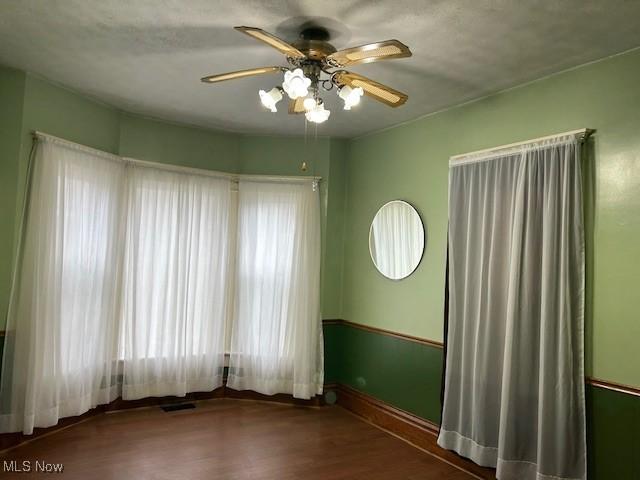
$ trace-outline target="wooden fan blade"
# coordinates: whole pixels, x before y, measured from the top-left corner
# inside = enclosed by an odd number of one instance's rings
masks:
[[[326,58],[326,62],[330,65],[337,67],[342,67],[355,64],[366,63],[397,58],[410,57],[412,54],[409,48],[397,40],[393,39],[342,50],[333,53]]]
[[[287,70],[283,67],[272,66],[274,67],[262,67],[238,71],[230,72],[222,74],[212,75],[201,78],[201,81],[207,83],[212,83],[246,77],[269,73],[282,72]]]
[[[298,114],[305,113],[305,109],[303,104],[304,100],[304,97],[299,97],[299,98],[292,100],[290,100],[288,109],[288,113],[291,114]]]
[[[306,58],[306,55],[291,45],[277,37],[259,28],[242,26],[235,27],[235,29],[269,45],[289,57],[302,59]]]
[[[353,88],[361,87],[365,94],[375,99],[392,107],[397,107],[404,104],[409,99],[407,95],[390,87],[355,73],[344,71],[335,73],[334,80],[341,85],[347,85]]]

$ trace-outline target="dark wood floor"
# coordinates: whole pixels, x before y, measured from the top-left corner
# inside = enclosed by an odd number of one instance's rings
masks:
[[[166,413],[158,408],[131,410],[97,416],[67,429],[33,441],[0,455],[0,477],[4,479],[48,478],[85,479],[231,480],[260,479],[289,480],[383,480],[466,480],[474,477],[447,464],[362,421],[339,407],[308,408],[240,400],[220,399],[196,403],[197,409]],[[11,473],[2,472],[3,462],[10,460],[27,460],[64,464],[63,475]]]

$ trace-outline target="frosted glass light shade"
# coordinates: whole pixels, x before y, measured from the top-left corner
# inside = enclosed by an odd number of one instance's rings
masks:
[[[309,97],[304,99],[303,104],[305,111],[309,111],[315,107],[317,103],[316,99],[312,98],[313,97]]]
[[[305,113],[305,116],[308,121],[315,123],[323,123],[328,119],[330,115],[330,111],[325,109],[323,103],[319,103]]]
[[[283,98],[282,92],[280,88],[274,86],[268,93],[264,90],[260,90],[259,94],[262,105],[268,109],[272,112],[277,112],[276,104]]]
[[[283,89],[291,99],[296,99],[300,97],[305,97],[308,93],[308,89],[311,84],[311,79],[304,76],[303,70],[298,68],[292,71],[288,71],[284,73],[284,81],[282,85]]]
[[[352,106],[355,106],[359,104],[361,98],[364,93],[363,89],[360,87],[352,88],[347,85],[345,85],[340,88],[338,92],[338,96],[344,101],[344,110],[350,110]]]

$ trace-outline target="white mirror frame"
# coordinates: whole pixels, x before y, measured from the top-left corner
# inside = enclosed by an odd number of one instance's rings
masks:
[[[369,232],[368,240],[370,257],[376,269],[381,275],[390,280],[397,281],[403,280],[413,274],[419,266],[424,256],[424,252],[426,248],[426,230],[422,218],[415,207],[406,201],[395,199],[384,204],[379,208],[371,221]],[[422,248],[419,257],[409,272],[405,275],[398,278],[394,278],[387,275],[382,271],[376,262],[371,246],[371,240],[373,232],[373,227],[375,219],[382,210],[389,205],[395,203],[400,203],[405,205],[412,210],[419,220],[422,232]]]

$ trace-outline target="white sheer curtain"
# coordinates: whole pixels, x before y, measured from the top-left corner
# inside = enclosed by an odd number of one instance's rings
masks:
[[[36,153],[20,274],[14,288],[8,320],[0,392],[0,431],[22,431],[28,434],[35,428],[54,425],[62,417],[78,415],[99,404],[111,401],[118,395],[115,361],[117,350],[117,290],[120,220],[125,167],[117,158],[48,141],[40,143]]]
[[[97,405],[110,402],[121,394],[126,399],[165,395],[182,395],[191,391],[209,391],[221,385],[224,362],[224,327],[229,308],[229,247],[235,237],[229,226],[231,181],[195,173],[166,171],[161,168],[134,166],[118,157],[50,138],[38,140],[26,219],[25,240],[13,292],[7,327],[0,390],[0,432],[21,431],[29,435],[34,428],[55,425],[60,418],[78,415]]]
[[[49,427],[63,417],[78,415],[116,398],[135,399],[149,396],[182,395],[194,391],[211,391],[223,383],[226,324],[233,320],[230,387],[268,393],[289,393],[305,399],[323,391],[323,351],[319,304],[320,258],[320,218],[319,193],[311,181],[240,180],[238,200],[232,190],[232,179],[204,172],[130,161],[51,137],[40,137],[37,146],[25,225],[25,239],[12,291],[0,386],[0,432],[21,431],[30,435],[35,427]]]
[[[569,136],[527,145],[501,154],[485,155],[450,166],[449,203],[450,289],[448,342],[443,415],[438,444],[470,458],[481,465],[496,467],[498,479],[537,480],[586,479],[585,406],[583,360],[584,250],[579,140]]]
[[[227,297],[229,266],[229,246],[234,236],[230,229],[231,183],[229,179],[178,172],[163,171],[148,167],[130,166],[128,174],[129,192],[125,216],[127,220],[124,264],[122,325],[123,399],[135,399],[151,396],[182,395],[195,391],[210,391],[222,385],[224,362],[224,327],[228,312]]]
[[[289,393],[298,398],[309,398],[322,392],[323,380],[323,355],[319,300],[320,262],[320,216],[319,193],[309,182],[295,184],[241,180],[239,186],[237,283],[228,386],[235,389],[251,389],[264,394]]]

